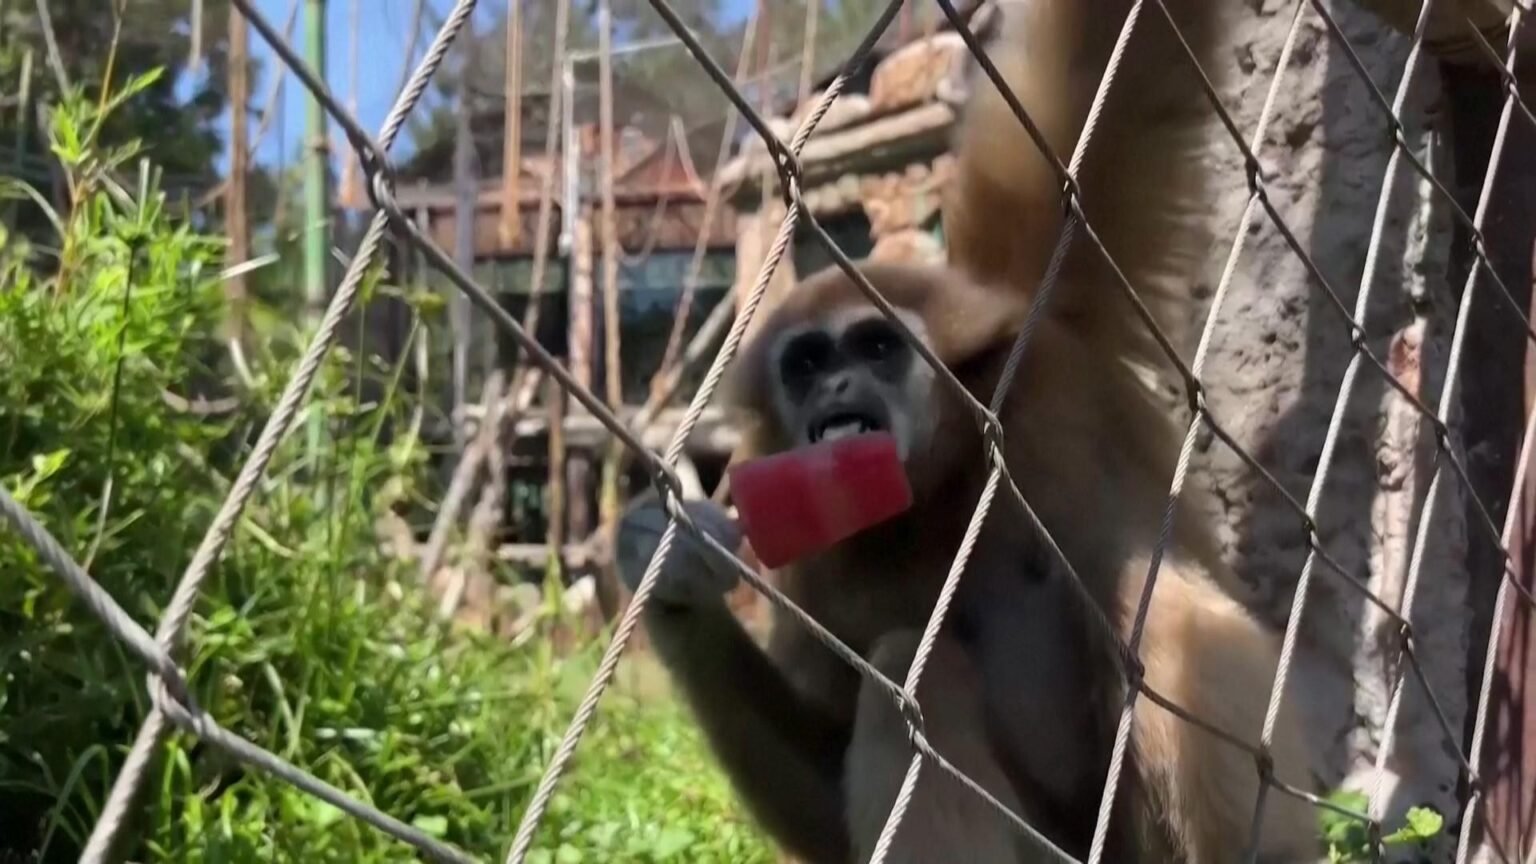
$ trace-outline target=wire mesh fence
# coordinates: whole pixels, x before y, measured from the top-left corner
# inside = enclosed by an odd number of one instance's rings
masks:
[[[1467,861],[1481,790],[1476,767],[1485,739],[1496,646],[1511,595],[1536,609],[1536,598],[1515,580],[1508,549],[1519,507],[1512,506],[1502,529],[1473,490],[1449,426],[1468,338],[1469,311],[1479,285],[1489,281],[1534,340],[1536,331],[1492,265],[1482,231],[1508,129],[1515,119],[1536,125],[1514,82],[1518,42],[1530,8],[1516,4],[1508,20],[1508,42],[1502,51],[1467,23],[1480,49],[1499,71],[1506,93],[1479,205],[1469,214],[1409,146],[1402,119],[1408,93],[1425,60],[1424,40],[1436,0],[1423,2],[1403,76],[1390,100],[1376,85],[1329,8],[1319,0],[1298,0],[1255,127],[1246,138],[1192,52],[1185,50],[1222,125],[1244,157],[1249,193],[1191,363],[1183,361],[1123,275],[1119,286],[1177,371],[1191,413],[1167,499],[1170,515],[1186,482],[1196,437],[1206,429],[1284,498],[1308,540],[1261,736],[1254,742],[1194,715],[1146,686],[1137,672],[1141,635],[1170,530],[1158,539],[1129,639],[1118,645],[1130,676],[1087,861],[1101,862],[1130,736],[1132,710],[1142,695],[1252,756],[1260,782],[1249,848],[1253,860],[1264,801],[1269,793],[1294,796],[1358,819],[1380,839],[1385,798],[1380,789],[1405,689],[1414,680],[1422,688],[1472,790],[1461,824],[1456,861]],[[1077,147],[1065,161],[1050,148],[950,0],[935,1],[1059,176],[1066,216],[1028,321],[1012,347],[1007,367],[988,405],[981,402],[918,340],[813,217],[802,196],[800,153],[844,85],[845,74],[835,78],[789,142],[782,141],[665,0],[649,2],[766,145],[787,208],[774,242],[725,340],[665,452],[650,451],[598,395],[585,388],[405,213],[395,199],[389,153],[398,133],[475,9],[475,0],[457,1],[376,137],[363,129],[250,0],[232,0],[255,29],[343,129],[362,163],[375,213],[309,347],[187,569],[154,634],[137,624],[4,489],[0,489],[0,513],[148,668],[153,709],[135,741],[83,855],[84,861],[103,861],[123,827],[150,758],[169,729],[180,729],[292,784],[440,861],[470,861],[474,858],[370,806],[222,727],[194,701],[177,654],[197,597],[280,442],[289,431],[389,229],[412,244],[538,365],[621,441],[648,470],[671,517],[655,554],[614,632],[593,678],[527,807],[505,860],[512,864],[526,860],[547,808],[608,688],[680,530],[702,544],[866,679],[882,687],[907,720],[912,756],[872,859],[877,864],[891,853],[921,772],[937,768],[982,797],[1026,837],[1061,860],[1073,860],[934,749],[925,736],[916,691],[982,525],[1000,494],[1018,503],[1041,534],[1050,539],[1003,463],[998,411],[1074,243],[1086,243],[1113,266],[1115,262],[1082,208],[1074,177],[1092,143],[1095,122],[1120,76],[1120,57],[1136,28],[1178,27],[1162,0],[1137,0],[1128,13]],[[904,682],[889,679],[696,525],[682,505],[682,486],[672,468],[732,361],[796,230],[803,221],[854,283],[879,307],[971,409],[984,437],[985,485]],[[1280,233],[1351,336],[1352,348],[1311,488],[1304,502],[1296,499],[1230,434],[1208,406],[1202,376],[1250,229],[1262,216]],[[1264,158],[1268,130],[1302,24],[1316,15],[1371,93],[1371,108],[1391,132],[1394,145],[1382,183],[1368,254],[1353,308],[1336,291],[1271,200]],[[1356,813],[1275,779],[1268,749],[1318,566],[1395,622],[1400,658],[1376,763],[1378,781],[1368,812]],[[1400,605],[1377,595],[1325,550],[1316,516],[1328,485],[1347,404],[1364,369],[1401,395],[1435,434],[1436,456]],[[1462,293],[1439,403],[1429,407],[1367,345],[1365,316],[1381,262],[1387,210],[1403,163],[1425,181],[1470,234],[1474,259]],[[1464,751],[1421,666],[1410,621],[1446,468],[1473,500],[1482,530],[1498,541],[1506,566],[1497,594],[1470,751]],[[891,0],[844,68],[855,70],[899,13],[903,0]],[[1513,486],[1524,486],[1530,461],[1536,414],[1528,419]],[[1087,591],[1053,542],[1078,591]]]

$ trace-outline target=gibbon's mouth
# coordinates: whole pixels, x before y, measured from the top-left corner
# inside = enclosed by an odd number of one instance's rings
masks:
[[[824,441],[831,441],[876,431],[883,431],[887,428],[880,418],[868,413],[857,411],[840,411],[826,415],[810,424],[807,431],[809,440],[812,444]]]

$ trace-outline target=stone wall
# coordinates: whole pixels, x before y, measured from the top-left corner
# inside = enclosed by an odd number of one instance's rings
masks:
[[[1212,409],[1221,422],[1298,501],[1306,502],[1352,350],[1343,320],[1278,230],[1259,212],[1217,323],[1206,368]],[[1352,309],[1360,292],[1373,221],[1391,150],[1386,121],[1319,15],[1307,8],[1267,139],[1260,143],[1271,199],[1325,278]],[[1405,400],[1368,364],[1362,364],[1340,431],[1318,518],[1323,545],[1348,574],[1393,605],[1401,601],[1431,444]],[[1393,683],[1396,627],[1318,561],[1286,695],[1301,704],[1321,752],[1314,771],[1323,783],[1370,791]],[[1456,304],[1446,278],[1449,229],[1446,207],[1404,161],[1391,197],[1366,325],[1370,349],[1431,407],[1437,401]],[[1307,553],[1307,535],[1286,500],[1225,446],[1208,435],[1200,441],[1194,477],[1215,494],[1225,547],[1241,581],[1238,592],[1279,627],[1286,623]],[[1425,674],[1457,734],[1466,714],[1465,530],[1457,484],[1446,481],[1427,545],[1414,622]],[[1421,688],[1407,688],[1384,778],[1389,820],[1411,806],[1428,803],[1455,821],[1457,768]],[[1236,74],[1224,95],[1246,135],[1253,130],[1297,4],[1262,0],[1243,15],[1226,56]],[[1410,43],[1351,2],[1327,4],[1388,100],[1400,81]],[[1209,154],[1226,190],[1212,203],[1212,219],[1228,239],[1213,249],[1201,283],[1206,295],[1216,285],[1249,194],[1238,151],[1224,131],[1213,131]],[[1423,160],[1444,163],[1429,134],[1440,121],[1435,66],[1425,62],[1405,111],[1408,139]]]

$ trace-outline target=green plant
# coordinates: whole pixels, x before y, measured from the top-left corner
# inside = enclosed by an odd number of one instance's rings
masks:
[[[1372,861],[1370,833],[1362,816],[1369,808],[1369,799],[1364,793],[1350,791],[1338,791],[1327,798],[1332,804],[1350,812],[1344,813],[1326,807],[1319,810],[1320,827],[1327,846],[1330,864],[1351,864]],[[1414,807],[1407,812],[1402,826],[1381,838],[1383,847],[1404,847],[1426,844],[1438,835],[1443,828],[1443,816],[1432,809],[1423,807]]]
[[[316,383],[313,404],[331,432],[315,451],[297,434],[282,445],[202,595],[182,657],[199,701],[222,725],[383,810],[485,858],[502,853],[595,665],[599,644],[560,657],[538,637],[521,648],[443,626],[420,597],[410,568],[386,556],[373,534],[373,518],[396,501],[418,497],[425,450],[406,433],[398,369],[362,346],[333,354]],[[241,390],[226,382],[220,345],[222,244],[169,216],[154,176],[131,141],[104,146],[96,113],[117,100],[66,99],[52,118],[55,151],[71,173],[72,208],[52,215],[59,241],[52,250],[0,235],[0,479],[143,625],[151,629],[284,381],[306,333],[290,325],[259,326],[252,385]],[[0,535],[0,721],[0,855],[16,852],[46,861],[75,860],[148,707],[143,669],[13,534]],[[772,861],[761,836],[744,819],[688,718],[675,703],[620,689],[607,698],[539,835],[540,861]],[[320,861],[381,863],[410,857],[399,843],[188,735],[174,735],[151,770],[129,838],[133,860],[192,862]],[[179,411],[166,401],[196,380],[241,396],[238,409],[217,418]],[[6,182],[0,193],[43,199],[19,183]],[[540,628],[557,623],[559,604],[550,602]],[[374,271],[364,293],[391,290]],[[115,179],[138,168],[131,190]],[[365,380],[382,396],[360,400]]]
[[[15,236],[0,237],[0,397],[0,480],[65,543],[132,614],[147,622],[179,567],[193,527],[205,519],[215,475],[196,459],[227,433],[227,427],[167,411],[161,400],[166,388],[199,375],[196,358],[205,352],[201,324],[217,307],[218,242],[168,224],[147,170],[135,197],[111,178],[136,156],[132,143],[105,150],[96,147],[96,105],[76,95],[53,113],[52,149],[70,173],[75,205],[64,215],[48,211],[60,239],[53,255]],[[81,820],[81,796],[97,796],[114,738],[143,704],[142,673],[21,545],[6,536],[0,546],[0,622],[0,667],[6,671],[0,696],[0,788],[9,793],[18,822],[38,816],[38,845],[46,851]],[[20,184],[3,182],[0,193],[45,201]],[[55,795],[69,805],[49,806]]]

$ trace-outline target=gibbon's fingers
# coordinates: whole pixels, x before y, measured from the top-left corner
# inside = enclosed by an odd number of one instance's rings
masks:
[[[673,606],[693,606],[720,601],[738,583],[738,576],[723,562],[716,562],[712,552],[680,525],[653,594],[656,600]],[[632,592],[637,589],[658,548],[670,516],[653,491],[633,501],[621,519],[617,537],[615,559],[621,578]],[[741,532],[735,521],[719,506],[708,500],[684,501],[684,508],[700,529],[727,549],[734,550],[741,544]]]

